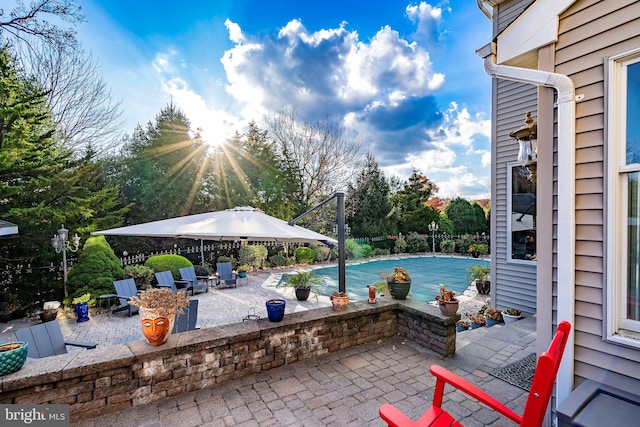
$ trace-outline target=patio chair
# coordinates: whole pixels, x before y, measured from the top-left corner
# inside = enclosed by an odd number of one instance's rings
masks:
[[[174,279],[171,271],[164,271],[160,272],[156,272],[155,275],[157,282],[157,286],[161,288],[169,288],[175,293],[179,290],[183,290],[187,292],[191,289],[193,296],[193,282],[190,280],[176,280]]]
[[[191,299],[187,308],[184,309],[184,314],[181,316],[176,315],[175,325],[174,326],[173,333],[177,333],[189,331],[196,329],[197,316],[198,312],[198,300],[194,299]]]
[[[216,275],[217,275],[216,287],[220,286],[223,281],[226,286],[231,286],[236,287],[237,279],[237,274],[232,272],[232,267],[230,261],[225,263],[217,263],[216,267],[217,269]]]
[[[31,358],[40,358],[63,354],[67,353],[66,345],[81,347],[88,349],[96,348],[97,343],[74,341],[65,341],[60,328],[59,322],[55,320],[36,325],[31,327],[18,330],[15,333],[18,340],[24,341],[28,341],[28,352],[27,356]]]
[[[390,426],[463,426],[441,407],[445,382],[476,399],[480,402],[521,426],[532,427],[537,427],[541,426],[547,409],[561,360],[567,341],[571,327],[568,322],[564,321],[559,324],[555,335],[547,351],[539,356],[535,372],[522,416],[514,412],[496,399],[469,382],[442,367],[434,365],[429,370],[436,378],[436,383],[432,405],[416,423],[391,404],[383,404],[379,410],[380,417]]]
[[[123,311],[127,311],[129,317],[138,312],[138,307],[129,304],[129,299],[134,296],[139,294],[133,278],[128,279],[120,280],[113,282],[116,292],[116,296],[119,300],[120,306],[112,311],[113,314]]]
[[[194,292],[208,292],[209,284],[211,278],[208,276],[196,276],[195,270],[193,266],[179,269],[182,279],[191,281],[193,284],[192,296]]]

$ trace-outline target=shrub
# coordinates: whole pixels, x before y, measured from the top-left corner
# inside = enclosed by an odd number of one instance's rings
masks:
[[[194,269],[196,276],[207,276],[211,275],[211,271],[209,267],[205,265],[206,266],[198,265],[194,265]]]
[[[330,249],[329,247],[323,244],[312,244],[311,243],[310,248],[314,250],[315,254],[315,261],[318,262],[325,262],[329,259]]]
[[[374,252],[373,248],[369,245],[364,243],[359,243],[352,239],[347,239],[345,242],[345,250],[346,254],[349,259],[359,259],[373,256]]]
[[[395,241],[394,249],[394,253],[398,254],[401,253],[405,253],[407,249],[407,243],[403,236],[399,236]]]
[[[269,258],[269,262],[271,266],[277,267],[281,267],[287,265],[287,258],[281,255],[274,255],[270,257]]]
[[[150,268],[144,265],[131,265],[125,267],[125,272],[127,277],[135,279],[136,286],[140,289],[147,289],[151,288],[151,284],[154,277],[154,271]]]
[[[386,248],[385,249],[381,248],[375,248],[375,255],[379,256],[386,255],[390,255],[390,249]]]
[[[302,264],[308,264],[312,263],[315,259],[315,253],[312,248],[306,247],[299,247],[295,249],[294,254],[296,262]]]
[[[159,255],[148,258],[144,265],[150,268],[155,272],[167,271],[171,271],[174,279],[180,279],[181,277],[179,270],[181,268],[190,267],[194,265],[186,258],[180,255],[170,254],[163,255]]]
[[[120,261],[115,254],[107,242],[104,236],[93,236],[88,238],[84,244],[77,264],[69,271],[67,284],[69,287],[69,296],[76,297],[88,293],[94,298],[100,295],[110,293],[114,293],[113,281],[123,279],[126,277]]]
[[[242,245],[239,250],[239,263],[243,265],[248,265],[255,269],[263,268],[264,262],[267,258],[268,252],[264,246],[260,245]]]
[[[464,254],[468,253],[469,248],[472,244],[476,243],[473,239],[471,235],[467,234],[466,234],[462,236],[456,241],[456,246],[455,246],[458,253],[462,253]]]
[[[440,244],[440,251],[443,253],[454,253],[455,249],[455,243],[453,240],[445,239],[447,240],[442,240]]]
[[[427,236],[419,234],[415,232],[411,232],[406,236],[407,248],[408,252],[412,253],[421,252],[427,252]]]

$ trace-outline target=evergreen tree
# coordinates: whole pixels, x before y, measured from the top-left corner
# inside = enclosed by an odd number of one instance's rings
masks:
[[[203,212],[206,208],[202,191],[203,181],[209,172],[210,160],[205,147],[198,135],[191,139],[189,121],[181,110],[170,102],[155,118],[155,124],[149,123],[144,130],[139,124],[126,144],[123,159],[116,165],[120,169],[112,172],[112,179],[120,183],[125,203],[135,203],[127,219],[127,224],[135,224]]]
[[[423,175],[415,168],[402,189],[396,193],[394,200],[395,204],[394,209],[396,210],[400,220],[398,228],[401,233],[406,234],[413,231],[422,234],[429,234],[428,225],[432,221],[438,222],[439,218],[439,212],[427,204],[430,198],[439,188]]]
[[[396,225],[390,216],[392,209],[389,185],[377,162],[371,153],[367,153],[364,167],[356,179],[355,185],[349,184],[346,197],[346,212],[347,222],[351,228],[351,233],[357,237],[374,237],[396,233]]]
[[[453,233],[458,235],[469,234],[478,234],[486,231],[486,222],[484,210],[479,205],[474,203],[473,205],[465,199],[458,197],[450,202],[448,206],[445,208],[445,212],[450,221],[453,223]]]
[[[97,167],[93,160],[93,153],[87,152],[82,158],[74,158],[70,151],[62,147],[56,139],[55,128],[44,95],[30,82],[20,77],[14,61],[6,49],[0,49],[0,218],[19,224],[19,239],[7,239],[0,242],[0,258],[30,262],[36,259],[46,262],[60,259],[51,247],[50,239],[61,224],[81,234],[118,223],[122,211],[117,209],[117,190],[111,187],[105,187],[98,182]]]

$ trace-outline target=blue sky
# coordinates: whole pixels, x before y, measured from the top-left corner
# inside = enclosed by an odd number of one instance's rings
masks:
[[[185,112],[194,129],[201,127],[205,141],[217,145],[237,131],[242,132],[250,120],[263,125],[265,115],[292,106],[300,117],[320,118],[329,115],[343,124],[349,137],[359,140],[365,150],[373,152],[387,176],[395,175],[406,180],[414,166],[438,185],[441,197],[489,198],[490,190],[490,78],[483,72],[481,60],[474,51],[491,40],[491,24],[472,1],[458,0],[424,2],[325,0],[321,2],[233,0],[167,2],[143,0],[132,1],[79,1],[88,21],[77,28],[78,39],[100,64],[106,83],[110,86],[113,98],[122,101],[127,134],[137,125],[149,122],[171,99]]]

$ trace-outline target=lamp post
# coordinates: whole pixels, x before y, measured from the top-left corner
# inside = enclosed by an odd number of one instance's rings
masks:
[[[435,231],[439,230],[438,229],[438,224],[434,222],[436,221],[431,221],[431,222],[428,226],[429,231],[433,232],[432,233],[432,250],[435,257]]]
[[[76,252],[79,247],[80,238],[76,233],[72,239],[73,243],[72,247],[68,239],[69,235],[69,230],[65,229],[63,224],[51,240],[52,245],[57,253],[63,252],[63,280],[64,294],[66,299],[68,296],[66,285],[67,279],[67,262],[66,251]]]

